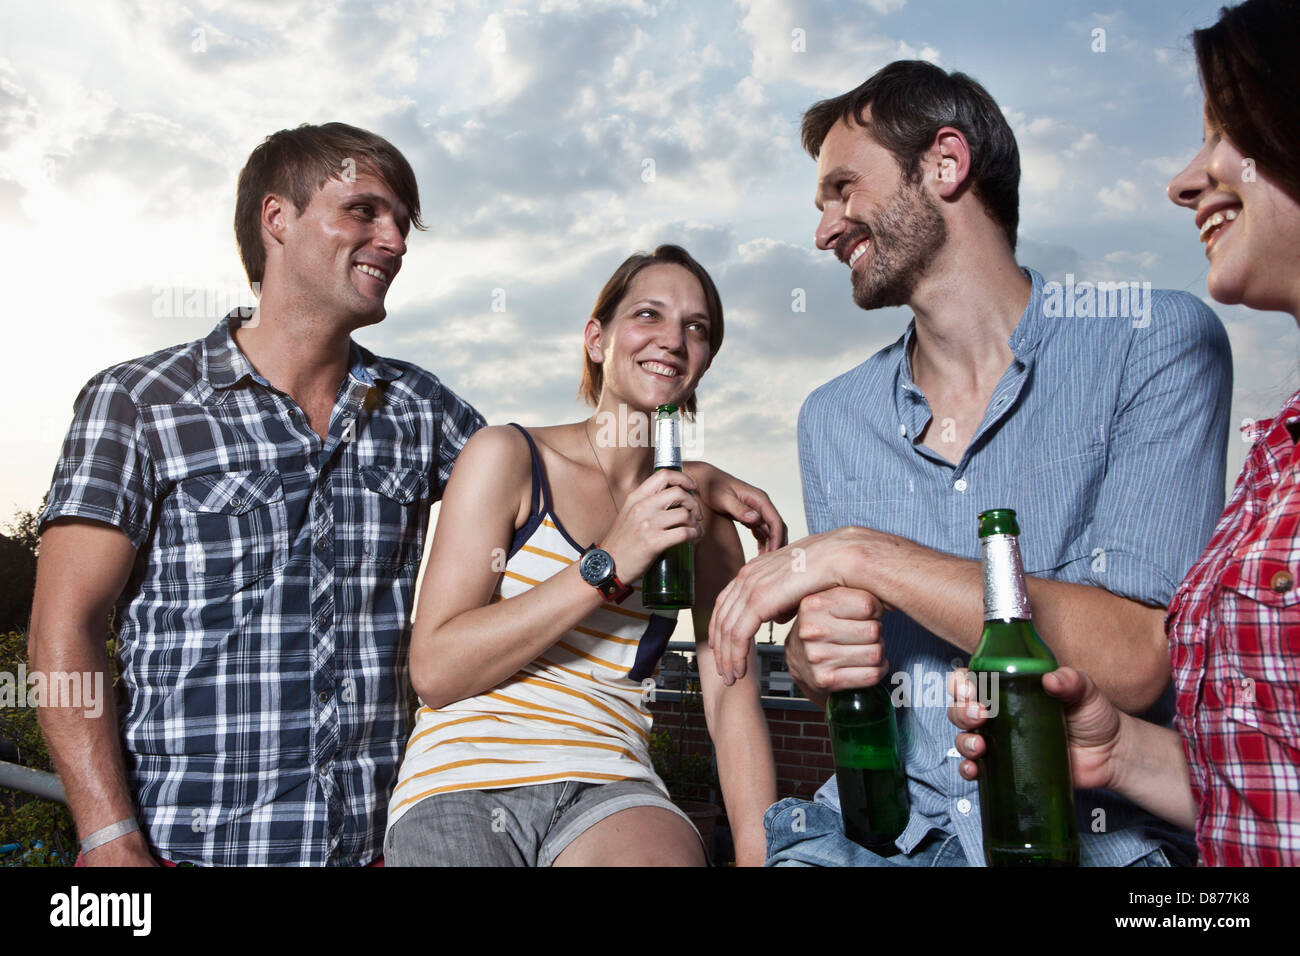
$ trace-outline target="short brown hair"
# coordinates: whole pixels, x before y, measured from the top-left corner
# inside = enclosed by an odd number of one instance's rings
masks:
[[[632,281],[639,272],[651,265],[671,264],[680,265],[697,278],[704,292],[707,314],[710,321],[710,360],[716,355],[722,345],[724,326],[722,302],[716,287],[708,272],[684,249],[676,245],[666,244],[658,247],[650,254],[639,252],[626,259],[608,280],[598,296],[591,315],[604,330],[612,320]],[[594,407],[598,404],[603,382],[602,365],[593,361],[584,349],[584,369],[578,396]],[[692,394],[683,406],[684,414],[694,415],[697,408],[696,396]]]
[[[1260,172],[1272,179],[1295,201],[1300,203],[1300,174],[1294,161],[1300,141],[1296,120],[1296,104],[1300,99],[1300,73],[1295,58],[1300,39],[1300,9],[1293,0],[1250,0],[1237,6],[1221,8],[1219,20],[1213,26],[1195,31],[1192,36],[1209,119],[1246,157],[1253,158]]]
[[[331,179],[342,178],[350,163],[353,170],[368,172],[382,179],[408,209],[412,226],[423,230],[416,179],[410,164],[400,152],[386,140],[370,132],[342,123],[334,122],[318,126],[303,124],[293,130],[282,130],[269,136],[254,149],[238,178],[234,226],[238,247],[250,283],[262,283],[264,276],[266,256],[260,225],[262,199],[269,194],[285,195],[301,215],[318,189]]]
[[[928,62],[915,60],[891,62],[851,92],[815,104],[803,115],[802,139],[805,149],[816,160],[827,135],[838,121],[868,128],[872,137],[892,154],[906,177],[914,183],[920,180],[920,158],[930,148],[939,129],[949,125],[965,135],[971,151],[971,180],[974,192],[992,219],[1001,226],[1014,251],[1017,242],[1020,163],[1016,140],[1002,112],[984,87],[963,72],[949,73]],[[868,125],[864,114],[869,107],[872,114]]]

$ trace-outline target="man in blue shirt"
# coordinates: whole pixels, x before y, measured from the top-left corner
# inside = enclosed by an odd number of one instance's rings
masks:
[[[750,562],[720,599],[712,623],[715,641],[732,649],[745,645],[763,621],[799,616],[786,646],[791,671],[812,700],[823,705],[828,692],[887,681],[897,703],[912,813],[892,855],[873,854],[844,837],[834,779],[812,801],[784,800],[768,810],[769,863],[824,865],[983,865],[977,785],[962,778],[940,687],[947,672],[967,663],[982,631],[983,610],[976,514],[991,507],[1016,508],[1036,625],[1061,662],[1086,670],[1118,706],[1168,721],[1169,664],[1163,630],[1164,604],[1207,541],[1222,505],[1232,367],[1226,333],[1214,314],[1192,295],[1138,288],[1124,302],[1085,283],[1065,289],[1016,264],[1019,158],[1013,135],[992,97],[971,78],[918,61],[892,63],[851,93],[814,105],[803,118],[804,145],[818,162],[818,247],[832,252],[849,267],[855,303],[865,309],[907,304],[915,317],[900,340],[811,394],[800,413],[798,441],[810,538]],[[1188,838],[1106,792],[1076,794],[1084,864],[1188,862]],[[738,657],[728,651],[721,664],[734,675]]]

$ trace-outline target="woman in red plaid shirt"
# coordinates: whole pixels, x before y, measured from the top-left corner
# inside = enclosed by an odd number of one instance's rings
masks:
[[[1273,419],[1256,422],[1246,434],[1253,442],[1240,479],[1206,550],[1175,594],[1165,623],[1176,686],[1176,732],[1122,713],[1100,694],[1089,676],[1065,667],[1044,678],[1045,688],[1066,702],[1073,777],[1076,787],[1109,787],[1171,821],[1195,829],[1203,865],[1299,865],[1300,851],[1300,396],[1298,391]],[[1300,316],[1300,99],[1300,7],[1291,0],[1253,0],[1223,11],[1216,25],[1192,34],[1206,103],[1203,148],[1167,188],[1172,201],[1193,211],[1209,262],[1208,289],[1216,301]],[[987,717],[963,680],[954,680],[953,722],[969,732]],[[962,753],[977,759],[985,750],[978,733],[961,733],[956,740]],[[966,759],[961,772],[973,779],[977,765]]]

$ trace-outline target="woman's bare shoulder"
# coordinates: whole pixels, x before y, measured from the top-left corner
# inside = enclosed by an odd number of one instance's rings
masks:
[[[529,469],[531,457],[527,440],[517,427],[509,425],[483,427],[473,434],[464,447],[457,461],[457,467],[462,462],[471,463],[477,468],[487,466],[498,468],[505,467],[514,472],[510,466],[523,466]]]
[[[488,426],[477,431],[467,442],[455,464],[444,503],[463,504],[476,509],[482,508],[487,501],[510,502],[518,524],[520,514],[526,519],[532,484],[531,456],[527,439],[517,428],[510,426]]]

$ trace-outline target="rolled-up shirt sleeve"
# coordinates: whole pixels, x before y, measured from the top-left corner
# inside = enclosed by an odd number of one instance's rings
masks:
[[[108,371],[98,374],[87,383],[76,400],[73,421],[63,444],[46,505],[39,518],[40,531],[57,518],[76,517],[104,522],[123,531],[138,551],[149,538],[154,496],[154,471],[139,412],[131,395]]]
[[[1232,359],[1224,325],[1202,301],[1186,293],[1157,293],[1151,323],[1143,328],[1135,328],[1110,432],[1105,475],[1086,534],[1090,554],[1062,578],[1096,586],[1144,604],[1167,606],[1176,588],[1206,546],[1225,503],[1224,477],[1232,385]]]

